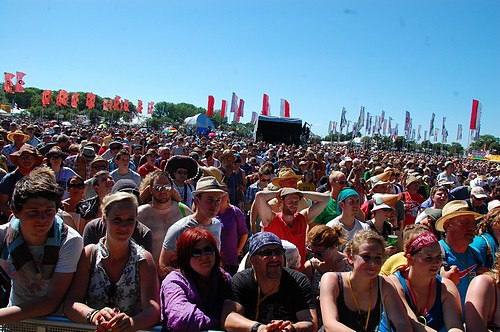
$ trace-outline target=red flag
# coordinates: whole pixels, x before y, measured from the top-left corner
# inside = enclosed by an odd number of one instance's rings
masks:
[[[139,114],[142,114],[143,105],[142,100],[138,100],[138,104],[137,111]]]
[[[56,98],[56,106],[67,106],[68,102],[68,98],[69,96],[68,92],[64,90],[60,90]]]
[[[222,119],[223,118],[226,116],[227,102],[226,100],[222,100],[221,111],[220,115]]]
[[[123,110],[126,112],[130,112],[129,109],[129,101],[126,99],[124,99],[123,104]]]
[[[281,103],[280,114],[281,117],[290,118],[290,106],[287,100],[283,99],[281,99]]]
[[[117,95],[116,95],[114,99],[113,110],[119,110],[120,106],[119,107],[121,97]]]
[[[148,102],[148,114],[153,114],[154,104],[154,102]]]
[[[21,79],[27,74],[20,72],[16,72],[16,80],[17,82],[15,88],[15,92],[17,93],[21,93],[25,91],[23,85],[26,83]]]
[[[42,106],[45,107],[50,104],[51,99],[51,95],[52,91],[50,90],[44,90],[42,94]]]
[[[206,115],[210,117],[212,117],[214,114],[214,106],[215,100],[213,96],[211,95],[209,95],[208,98],[208,104],[207,111]]]
[[[109,99],[103,99],[103,111],[109,111]]]
[[[89,109],[94,109],[95,105],[95,98],[96,96],[92,93],[87,93],[86,102],[86,107]]]
[[[245,100],[241,99],[239,101],[239,106],[237,112],[235,112],[234,119],[235,122],[238,123],[239,123],[241,115],[242,117],[243,115],[244,105],[244,101]]]
[[[479,102],[478,100],[473,99],[472,104],[472,108],[470,124],[470,129],[473,130],[477,129],[477,125],[476,127],[477,122],[477,118]]]
[[[78,101],[79,93],[73,93],[71,99],[71,107],[74,108],[78,108]]]
[[[264,94],[263,97],[263,101],[262,110],[261,114],[265,116],[268,116],[269,114],[269,96],[266,94]]]
[[[7,93],[14,93],[12,89],[13,86],[12,79],[15,75],[11,73],[4,72],[4,91]]]

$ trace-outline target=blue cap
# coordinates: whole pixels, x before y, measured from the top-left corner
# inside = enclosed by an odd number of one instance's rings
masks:
[[[266,245],[277,245],[281,248],[283,248],[280,238],[273,233],[269,232],[262,232],[254,234],[250,237],[249,242],[249,254],[251,258],[261,247],[262,247]]]

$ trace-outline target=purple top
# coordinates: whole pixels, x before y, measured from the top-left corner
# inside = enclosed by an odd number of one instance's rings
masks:
[[[220,328],[220,319],[222,308],[222,303],[229,290],[231,277],[227,273],[222,272],[225,277],[224,281],[218,281],[215,272],[211,280],[210,295],[207,299],[202,299],[195,282],[188,278],[179,271],[171,271],[163,281],[160,290],[161,312],[161,319],[163,326],[169,327],[176,331],[196,331]],[[206,304],[203,300],[207,300]]]
[[[224,264],[236,266],[238,265],[238,255],[237,250],[239,238],[243,235],[249,233],[243,212],[237,207],[231,205],[224,213],[219,212],[216,217],[216,218],[220,220],[222,225],[221,242],[221,254]]]

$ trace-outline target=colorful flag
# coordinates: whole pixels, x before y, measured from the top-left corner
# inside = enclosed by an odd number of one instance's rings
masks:
[[[435,115],[436,114],[432,113],[430,123],[430,128],[429,132],[431,136],[431,132],[432,134],[434,130],[434,125]]]
[[[392,132],[391,123],[393,119],[390,117],[389,116],[388,127],[388,134],[391,135],[392,135]]]
[[[421,127],[423,126],[419,125],[418,126],[417,137],[417,141],[420,141],[421,137]]]
[[[365,110],[365,107],[363,106],[361,106],[360,111],[359,118],[358,116],[358,121],[357,130],[360,132],[364,125]]]
[[[23,85],[24,87],[25,82],[23,81],[23,77],[27,74],[20,72],[16,72],[16,80],[17,82],[15,88],[15,92],[17,93],[21,93],[25,91]]]
[[[96,96],[92,93],[87,93],[86,100],[86,107],[89,109],[94,109],[95,105],[95,98]]]
[[[383,122],[383,135],[385,136],[387,132],[386,129],[387,131],[387,122],[388,122],[386,118]]]
[[[408,135],[409,135],[410,131],[410,112],[408,111],[406,111],[405,121],[405,125],[404,130],[405,128],[405,134]]]
[[[435,128],[434,133],[434,141],[438,141],[437,140],[439,133],[439,129],[437,128]]]
[[[209,95],[208,98],[208,102],[207,111],[206,115],[209,117],[213,117],[214,113],[214,106],[215,100],[213,96],[211,95]]]
[[[107,99],[103,99],[103,111],[109,111],[109,101],[111,100]]]
[[[280,115],[281,117],[290,118],[290,106],[288,101],[284,99],[281,99]]]
[[[227,106],[227,102],[226,100],[222,100],[221,111],[220,115],[222,119],[223,118],[226,116]]]
[[[119,110],[120,108],[120,101],[121,97],[117,95],[115,95],[113,106],[113,110]]]
[[[383,123],[385,120],[385,112],[386,111],[382,110],[380,122],[380,124],[384,124]]]
[[[14,93],[13,89],[11,88],[13,87],[12,78],[14,78],[15,75],[11,73],[4,72],[4,91],[7,93]]]
[[[253,111],[252,113],[251,124],[254,125],[257,123],[258,116],[257,112]]]
[[[446,143],[447,142],[448,132],[445,126],[446,118],[447,117],[443,117],[442,130],[442,143]]]
[[[370,118],[371,120],[370,113],[371,112],[367,112],[366,123],[365,130],[368,134],[369,133],[370,123]],[[363,109],[364,111],[364,108]]]
[[[128,112],[130,112],[129,107],[129,101],[128,99],[124,99],[123,104],[123,111]]]
[[[148,102],[148,114],[153,114],[154,108],[154,102]]]
[[[48,105],[50,104],[51,99],[51,95],[52,91],[50,90],[44,90],[42,93],[42,105],[44,108]]]
[[[461,140],[462,138],[462,125],[460,124],[458,124],[457,135],[457,140]]]
[[[79,93],[73,93],[71,99],[71,107],[74,108],[78,108],[78,101]]]
[[[243,115],[244,109],[244,101],[245,100],[241,99],[239,101],[239,106],[237,112],[234,113],[233,120],[234,122],[239,123],[240,119]]]
[[[142,100],[138,100],[138,104],[137,109],[138,114],[142,114],[143,107],[143,103]]]
[[[56,106],[67,106],[68,100],[69,95],[67,91],[63,90],[60,90],[56,98]]]
[[[332,128],[333,132],[333,134],[336,134],[337,132],[337,125],[338,125],[337,121],[334,121],[333,124]]]
[[[262,110],[261,115],[268,116],[269,114],[269,96],[267,94],[263,94],[263,99]]]
[[[475,130],[477,127],[477,118],[479,105],[479,101],[475,99],[473,99],[472,104],[472,108],[470,124],[470,130]]]
[[[343,106],[341,114],[340,128],[341,132],[346,125],[347,125],[346,112],[346,110]]]
[[[357,122],[353,122],[353,129],[351,139],[354,139],[356,137],[357,131]]]
[[[237,111],[238,105],[238,98],[237,96],[233,91],[232,96],[230,112],[233,113],[235,113]]]

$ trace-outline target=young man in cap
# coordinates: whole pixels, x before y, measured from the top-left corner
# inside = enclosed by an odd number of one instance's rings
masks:
[[[221,222],[215,218],[219,210],[223,194],[227,196],[227,192],[223,190],[221,185],[214,177],[208,176],[200,179],[196,185],[196,189],[193,193],[196,206],[196,211],[191,215],[185,217],[179,220],[169,227],[166,234],[161,251],[159,261],[159,274],[161,278],[165,277],[177,264],[177,258],[176,247],[177,241],[180,236],[187,228],[191,228],[199,226],[209,229],[214,235],[218,242],[219,249],[220,246]]]
[[[437,179],[438,182],[446,180],[446,182],[453,182],[453,187],[460,186],[460,183],[456,177],[453,173],[455,170],[455,166],[453,162],[451,161],[447,161],[444,165],[443,171],[442,172],[438,174]]]
[[[486,201],[488,197],[488,196],[485,191],[482,187],[478,186],[479,187],[473,187],[470,192],[470,198],[466,199],[465,202],[467,202],[470,211],[476,212],[480,214],[485,215],[488,213],[488,207]]]
[[[466,202],[460,200],[456,200],[446,204],[442,210],[442,217],[438,219],[435,225],[436,230],[447,233],[445,239],[440,240],[443,254],[443,268],[441,268],[441,275],[450,279],[456,284],[459,291],[463,309],[467,289],[471,281],[477,274],[481,274],[487,271],[482,260],[481,255],[474,247],[470,246],[476,234],[476,221],[482,217],[482,215],[468,210],[468,206]]]
[[[285,260],[283,247],[280,240],[274,233],[262,232],[252,236],[249,241],[249,254],[252,267],[236,274],[232,280],[232,291],[229,298],[225,301],[222,316],[223,328],[229,331],[317,331],[317,316],[310,284],[306,276],[296,271],[284,267]]]
[[[64,160],[63,165],[72,169],[80,176],[85,180],[91,178],[90,172],[91,174],[90,165],[94,159],[96,155],[95,150],[89,146],[85,146],[80,152],[80,153],[76,155],[72,155],[68,157]]]
[[[130,169],[130,155],[127,149],[121,149],[117,154],[114,159],[118,168],[111,172],[110,173],[113,178],[115,182],[121,179],[128,179],[132,180],[139,186],[141,182],[141,176],[136,172]]]
[[[256,194],[255,199],[255,205],[258,213],[261,218],[261,222],[263,227],[263,231],[268,231],[274,233],[281,239],[289,241],[298,247],[301,258],[301,270],[306,260],[306,249],[305,245],[306,241],[307,226],[313,224],[314,218],[318,216],[327,204],[330,198],[327,194],[307,191],[303,192],[293,188],[281,188],[278,192],[270,191],[261,191]],[[310,207],[298,211],[299,202],[304,198],[317,202]],[[268,201],[274,198],[278,198],[281,206],[281,212],[275,213]]]

